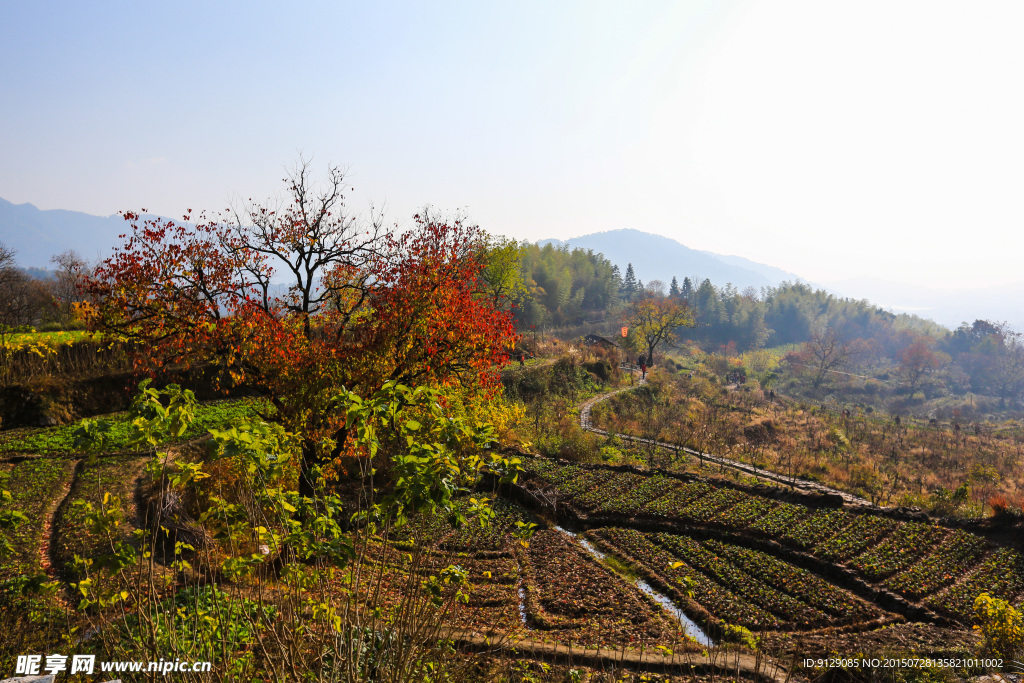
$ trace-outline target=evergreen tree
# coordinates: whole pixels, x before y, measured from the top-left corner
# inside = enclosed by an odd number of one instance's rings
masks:
[[[674,275],[670,285],[669,292],[669,296],[674,298],[679,297],[680,291],[677,279]]]
[[[692,283],[689,277],[684,277],[683,284],[681,290],[681,295],[683,299],[688,301],[692,296],[693,292],[693,288]]]
[[[634,297],[638,290],[638,284],[632,264],[629,262],[623,282],[622,289],[624,299],[630,300]]]

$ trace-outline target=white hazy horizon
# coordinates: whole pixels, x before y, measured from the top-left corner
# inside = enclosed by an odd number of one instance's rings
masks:
[[[946,290],[1003,286],[1024,281],[1016,262],[1024,244],[1024,87],[1024,3],[894,0],[839,3],[804,0],[695,0],[688,2],[434,3],[360,4],[323,1],[296,5],[186,2],[163,5],[8,4],[0,12],[0,196],[17,203],[103,215],[144,208],[164,216],[224,208],[235,198],[264,198],[281,191],[285,169],[303,152],[319,170],[331,162],[349,169],[354,209],[386,205],[388,218],[405,226],[423,205],[465,212],[488,231],[534,241],[628,227],[662,235],[703,251],[742,256],[827,285],[855,277]]]

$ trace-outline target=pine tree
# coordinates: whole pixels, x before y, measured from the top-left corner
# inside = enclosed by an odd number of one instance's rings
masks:
[[[692,296],[693,292],[693,288],[692,283],[689,277],[684,277],[683,285],[680,292],[683,299],[688,301]]]
[[[610,283],[613,288],[612,291],[620,294],[623,286],[623,280],[620,268],[616,265],[613,265],[611,272],[611,279]]]
[[[607,282],[606,287],[607,297],[605,301],[605,308],[613,307],[617,301],[622,299],[623,282],[621,272],[617,265],[613,265],[611,269],[611,275]]]
[[[624,299],[631,300],[637,292],[638,288],[638,284],[632,264],[628,263],[626,273],[623,282],[622,290]]]
[[[670,285],[669,292],[669,296],[674,298],[679,297],[680,291],[677,279],[674,275]]]

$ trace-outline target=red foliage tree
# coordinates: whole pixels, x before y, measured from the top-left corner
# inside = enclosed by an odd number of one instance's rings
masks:
[[[151,370],[170,364],[216,364],[230,381],[258,388],[275,404],[278,419],[303,438],[301,492],[312,492],[311,469],[325,456],[333,458],[345,453],[348,442],[344,412],[334,399],[340,387],[366,395],[392,380],[408,385],[458,383],[485,391],[496,387],[495,366],[507,361],[506,350],[516,342],[510,316],[494,298],[483,295],[479,229],[457,221],[416,218],[416,227],[398,236],[383,230],[378,220],[366,226],[344,213],[343,174],[331,168],[326,184],[317,190],[311,186],[305,162],[287,179],[291,201],[284,209],[252,204],[241,218],[236,212],[230,219],[178,223],[126,213],[132,229],[123,246],[97,268],[87,287],[96,300],[95,326],[106,332],[137,343],[139,365]],[[281,272],[288,277],[288,290],[271,280]]]
[[[950,357],[943,352],[934,350],[935,339],[921,334],[910,345],[899,352],[898,357],[900,371],[908,383],[909,393],[911,398],[928,378],[950,362]]]

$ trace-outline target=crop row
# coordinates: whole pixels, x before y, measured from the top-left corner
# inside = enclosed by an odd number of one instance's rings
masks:
[[[470,581],[475,583],[486,584],[492,583],[513,584],[519,580],[517,562],[512,554],[508,556],[500,556],[478,557],[460,553],[440,552],[428,552],[416,559],[417,565],[425,571],[436,573],[452,563],[466,570]],[[414,557],[412,553],[403,553],[403,563],[408,564]]]
[[[510,546],[514,543],[515,522],[534,520],[529,514],[517,505],[503,499],[495,499],[491,504],[494,514],[488,525],[481,527],[478,520],[472,518],[461,528],[453,528],[446,516],[426,514],[413,518],[408,525],[393,535],[392,543],[371,542],[367,547],[367,565],[372,577],[371,584],[379,579],[388,605],[397,607],[412,586],[454,564],[467,572],[468,584],[460,589],[465,595],[465,601],[449,603],[445,621],[451,628],[512,633],[522,628],[519,589],[522,579],[519,564]],[[456,500],[456,507],[464,513],[468,512],[468,498]]]
[[[841,562],[860,554],[884,537],[896,531],[902,524],[898,521],[884,517],[868,515],[852,516],[843,512],[843,516],[850,520],[848,525],[814,548],[814,554],[825,559]]]
[[[531,470],[546,482],[563,491],[568,492],[568,487],[582,476],[591,475],[595,472],[600,472],[604,474],[612,474],[604,470],[595,470],[576,465],[563,465],[537,458],[533,463]]]
[[[875,606],[835,586],[809,571],[789,564],[764,553],[712,540],[704,541],[705,547],[773,588],[789,594],[807,604],[844,622],[862,622],[880,617],[881,613]]]
[[[459,553],[426,551],[418,555],[411,552],[401,552],[388,558],[388,566],[399,571],[415,570],[419,574],[436,574],[450,565],[454,565],[466,571],[468,582],[477,587],[503,586],[507,587],[516,585],[520,579],[517,560],[512,556],[488,557],[475,557]]]
[[[568,467],[544,458],[532,458],[527,461],[530,472],[548,481],[562,471]]]
[[[832,538],[841,530],[853,521],[850,515],[841,510],[819,510],[808,515],[795,525],[782,530],[779,536],[784,541],[803,549],[809,549],[822,544]]]
[[[719,511],[712,519],[716,522],[729,528],[744,529],[772,513],[779,503],[768,499],[752,496],[748,496],[734,505],[725,508]]]
[[[934,596],[928,601],[928,605],[941,611],[947,612],[968,623],[974,617],[974,601],[982,593],[987,593],[993,597],[1011,601],[1024,594],[1024,559],[1016,551],[1004,548],[992,554],[970,575],[963,581],[954,585],[946,591]]]
[[[692,591],[692,599],[704,609],[712,619],[756,629],[768,629],[777,627],[778,619],[767,611],[729,590],[658,545],[651,542],[647,534],[632,529],[616,528],[605,528],[593,532],[593,536],[604,543],[617,554],[638,565],[655,577],[659,577],[679,594],[684,595]]]
[[[953,530],[941,544],[934,547],[915,564],[905,571],[895,574],[885,581],[885,586],[911,599],[915,600],[938,591],[966,574],[981,558],[985,551],[985,543],[980,537],[958,530]]]
[[[508,558],[468,563],[465,558],[436,556],[428,559],[440,561],[433,563],[419,564],[407,553],[389,553],[387,558],[380,558],[379,550],[388,548],[388,544],[375,543],[358,574],[359,578],[354,587],[348,578],[337,585],[338,592],[355,593],[367,609],[367,622],[374,618],[386,620],[408,618],[410,596],[415,603],[423,594],[421,588],[429,576],[436,576],[449,565],[468,570],[469,585],[451,586],[443,608],[445,628],[466,629],[481,631],[495,630],[511,632],[520,627],[516,582],[491,580],[482,575],[484,571],[490,572],[495,576],[505,568]],[[466,597],[465,604],[453,595],[456,589]],[[419,604],[415,609],[423,609]]]
[[[497,630],[510,633],[522,628],[519,589],[521,578],[518,561],[514,557],[488,558],[484,559],[459,557],[448,558],[440,553],[436,559],[449,564],[455,564],[467,571],[469,583],[467,587],[468,601],[465,605],[455,604],[450,619],[455,626],[483,632]],[[444,566],[434,568],[435,573]]]
[[[638,512],[666,518],[678,518],[681,510],[685,509],[691,504],[715,489],[704,481],[697,480],[676,485],[666,491],[664,495],[653,499],[641,508]]]
[[[789,595],[770,586],[704,547],[698,541],[685,536],[659,533],[650,538],[681,560],[703,572],[708,577],[740,596],[777,616],[779,621],[786,622],[798,627],[807,627],[825,623],[828,619],[820,611]]]
[[[111,539],[94,535],[85,517],[85,507],[81,504],[91,504],[96,511],[105,505],[109,511],[115,503],[121,507],[114,512],[119,515],[121,531],[125,530],[124,520],[131,506],[135,478],[147,459],[141,458],[130,460],[120,457],[111,457],[87,464],[77,476],[70,492],[67,505],[63,506],[55,524],[57,532],[54,554],[58,563],[68,568],[76,554],[84,558],[92,557],[110,550]],[[112,496],[104,503],[106,493]]]
[[[730,623],[738,623],[755,628],[778,627],[780,621],[807,627],[832,623],[856,623],[879,618],[883,614],[877,607],[835,586],[806,570],[792,566],[764,553],[712,540],[701,542],[682,536],[666,534],[653,535],[626,529],[609,528],[594,532],[596,536],[615,546],[654,573],[667,577],[680,571],[668,569],[672,564],[682,561],[691,577],[699,580],[693,595],[709,612]],[[677,580],[674,585],[679,588],[683,585]]]
[[[850,565],[870,581],[879,581],[911,566],[930,550],[938,547],[949,531],[944,528],[917,522],[909,522],[899,526],[881,542],[854,559]]]
[[[750,497],[737,490],[726,488],[721,488],[712,491],[706,495],[695,500],[684,508],[678,511],[678,517],[699,522],[708,522],[715,518],[718,512],[730,509],[741,502],[746,500]]]
[[[598,487],[602,487],[617,474],[612,471],[580,468],[577,470],[569,469],[559,478],[552,482],[561,493],[576,496],[590,492]]]
[[[578,507],[585,510],[592,510],[599,507],[604,503],[637,488],[647,478],[640,475],[629,473],[620,473],[614,476],[602,481],[601,485],[579,494],[574,497],[573,504]]]
[[[517,522],[527,523],[533,518],[520,507],[503,499],[494,499],[490,505],[495,515],[484,525],[480,520],[472,519],[458,529],[454,529],[440,544],[444,549],[467,550],[472,552],[505,550],[511,541]]]
[[[568,466],[538,459],[527,466],[563,490],[574,494],[574,503],[586,503],[582,508],[631,516],[637,515],[694,522],[768,537],[831,562],[844,563],[870,581],[885,581],[885,585],[915,600],[933,594],[976,565],[984,551],[984,542],[977,536],[917,522],[903,522],[882,516],[852,513],[842,509],[811,510],[803,506],[764,498],[727,487],[717,487],[703,480],[681,481],[662,476],[645,477],[632,473],[615,473],[578,466]]]
[[[679,483],[658,474],[650,477],[641,477],[641,481],[634,487],[608,499],[597,508],[599,512],[605,512],[632,515],[648,506],[653,500],[662,496],[671,489],[672,485]]]
[[[524,509],[499,497],[491,502],[493,516],[485,525],[482,518],[469,517],[464,525],[455,528],[447,517],[440,515],[424,514],[412,520],[409,525],[396,534],[395,540],[435,546],[451,551],[490,552],[505,550],[512,539],[512,533],[517,530],[516,522],[529,522],[533,519]],[[469,499],[460,499],[456,504],[456,508],[465,514],[469,512]]]
[[[452,611],[447,619],[454,627],[482,632],[486,632],[495,630],[510,633],[522,628],[517,583],[487,584],[472,581],[468,589],[468,600],[466,604],[456,604],[452,606]]]
[[[754,531],[773,537],[779,536],[783,531],[793,528],[809,515],[808,510],[800,506],[784,503],[779,503],[762,518],[752,523],[749,528]]]
[[[29,520],[6,534],[13,548],[13,552],[5,557],[0,557],[0,579],[12,578],[18,575],[35,573],[40,567],[39,550],[49,511],[56,503],[55,497],[59,496],[63,485],[72,474],[70,462],[41,458],[21,462],[11,469],[5,488],[11,492],[11,500],[6,502],[0,500],[0,509],[22,512]]]

